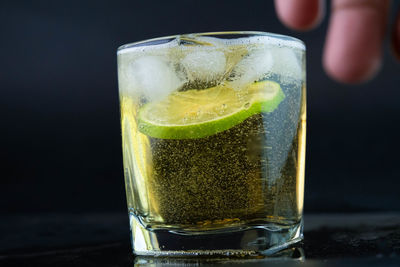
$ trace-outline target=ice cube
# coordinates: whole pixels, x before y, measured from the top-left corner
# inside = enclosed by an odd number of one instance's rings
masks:
[[[234,75],[232,79],[233,79],[232,84],[235,89],[239,89],[244,86],[255,81],[257,81],[265,77],[271,70],[274,61],[270,51],[264,49],[250,52],[250,54],[243,58],[233,69],[232,74]]]
[[[192,52],[188,54],[183,58],[181,62],[187,74],[190,81],[200,80],[202,81],[209,82],[217,79],[223,76],[225,72],[226,62],[226,58],[223,52],[219,51],[203,50],[205,51],[200,51]]]
[[[173,65],[169,62],[167,58],[162,56],[143,56],[131,62],[125,70],[124,76],[128,83],[127,90],[136,95],[142,95],[149,101],[158,101],[163,99],[169,95],[172,92],[178,89],[186,82],[184,76],[178,74]]]
[[[302,79],[302,74],[300,61],[297,57],[293,49],[285,47],[278,48],[272,48],[271,52],[274,59],[274,63],[272,68],[273,72],[285,77],[289,77],[295,79]]]

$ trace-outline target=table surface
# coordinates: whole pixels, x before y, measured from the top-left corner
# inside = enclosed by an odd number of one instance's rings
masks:
[[[211,259],[207,260],[189,259],[184,260],[170,259],[134,258],[131,251],[129,238],[128,219],[127,214],[52,214],[30,215],[12,215],[2,216],[0,220],[0,266],[97,266],[112,266],[116,267],[125,266],[215,266],[220,265],[231,266],[314,266],[400,266],[400,213],[394,213],[332,214],[305,215],[305,239],[300,249],[296,249],[291,257],[272,258],[257,260],[227,260]]]

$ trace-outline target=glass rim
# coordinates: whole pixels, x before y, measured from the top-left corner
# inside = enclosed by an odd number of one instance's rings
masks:
[[[224,39],[232,39],[250,37],[255,37],[259,36],[271,38],[273,40],[285,43],[292,43],[291,47],[299,49],[305,51],[306,49],[305,43],[301,40],[297,38],[290,36],[286,35],[267,32],[257,31],[222,31],[218,32],[206,32],[196,33],[180,34],[160,37],[152,38],[130,43],[125,44],[118,47],[117,52],[118,53],[130,48],[139,47],[149,45],[154,45],[164,43],[163,41],[171,41],[177,38],[202,36],[207,37],[218,37]]]

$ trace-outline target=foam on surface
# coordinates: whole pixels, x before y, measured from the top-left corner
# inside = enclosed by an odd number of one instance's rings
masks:
[[[260,44],[281,47],[287,47],[293,49],[305,50],[305,45],[301,41],[291,37],[282,35],[258,32],[244,32],[242,37],[240,37],[240,32],[237,33],[233,32],[232,35],[236,35],[239,37],[235,39],[226,39],[213,37],[213,35],[218,36],[218,33],[191,34],[185,35],[178,35],[152,39],[136,43],[129,44],[122,46],[118,49],[118,55],[135,51],[148,52],[153,50],[164,49],[179,46],[178,40],[182,37],[185,37],[200,41],[207,41],[211,43],[216,47],[228,45],[237,45]],[[171,39],[168,43],[152,44],[150,43],[164,40]],[[249,37],[244,34],[255,35]],[[149,41],[149,45],[145,44]],[[221,34],[222,38],[225,35]]]

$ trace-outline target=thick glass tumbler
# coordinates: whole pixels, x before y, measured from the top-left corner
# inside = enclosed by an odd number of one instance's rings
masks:
[[[302,221],[305,157],[306,111],[305,72],[305,46],[301,41],[291,37],[261,32],[222,32],[179,35],[154,39],[121,46],[118,50],[118,73],[121,113],[123,158],[127,200],[129,211],[133,250],[136,255],[179,256],[213,255],[220,256],[240,256],[269,255],[302,240]]]

